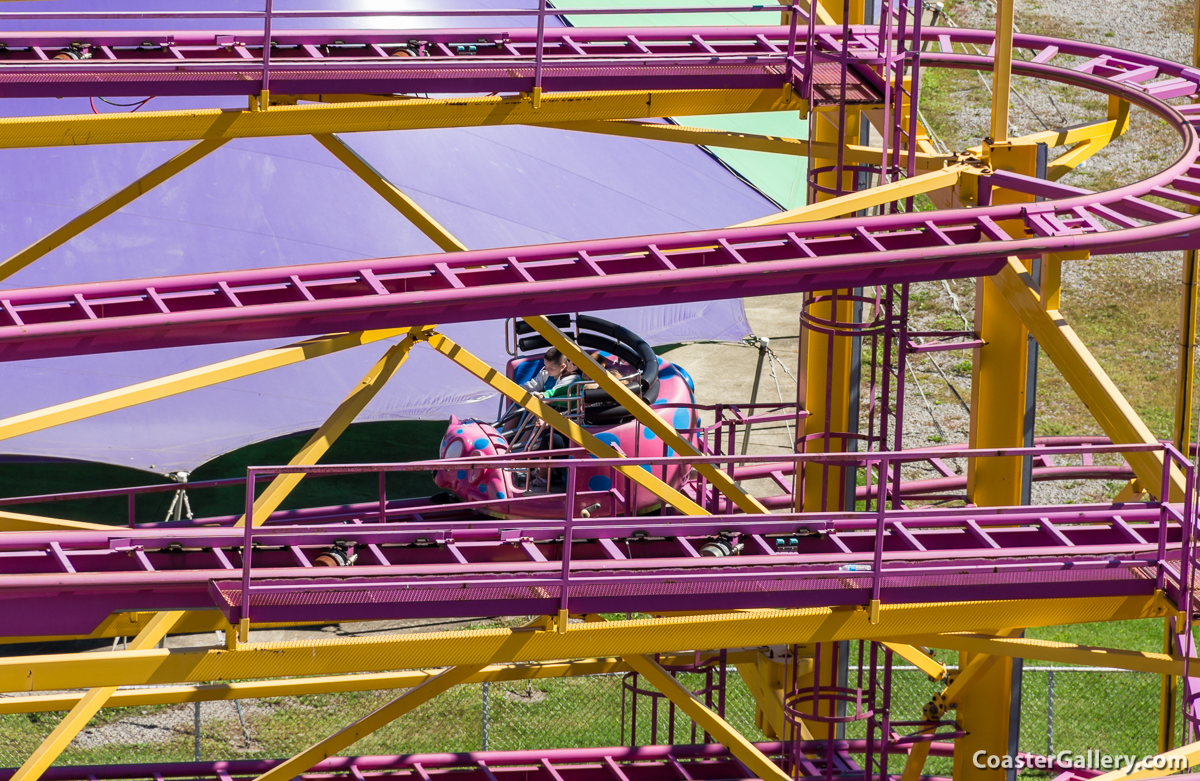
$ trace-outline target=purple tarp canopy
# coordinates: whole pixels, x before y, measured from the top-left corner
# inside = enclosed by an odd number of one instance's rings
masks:
[[[698,148],[529,127],[494,127],[349,134],[343,139],[472,249],[717,227],[772,213],[776,207]],[[433,244],[310,137],[235,140],[0,285],[17,287],[435,252]],[[387,347],[380,343],[9,440],[0,447],[3,453],[84,459],[159,471],[189,469],[242,445],[318,426]],[[18,251],[184,148],[180,143],[0,150],[0,197],[8,204],[0,228],[0,257]],[[10,416],[263,349],[278,343],[241,343],[4,364],[0,416]],[[361,416],[359,421],[495,415],[495,393],[423,345]],[[749,331],[740,300],[603,312],[657,344],[699,339],[739,339]],[[504,364],[503,325],[494,321],[447,326],[444,332],[497,367]],[[85,99],[0,101],[3,116],[91,112]],[[140,10],[161,7],[154,3],[61,0],[51,3],[5,3],[3,10]],[[7,24],[12,29],[63,29],[86,25],[39,21]],[[199,106],[195,99],[156,99],[146,107],[161,110]],[[274,3],[279,8],[370,8],[352,0],[319,5]],[[430,21],[389,17],[378,26],[430,26]],[[513,0],[490,0],[454,7],[515,7]],[[201,24],[152,21],[137,26],[198,28]],[[129,29],[130,22],[87,22],[90,28]],[[360,19],[324,22],[330,27],[369,26]],[[229,2],[219,7],[261,11],[261,4]],[[98,110],[116,110],[97,101]]]

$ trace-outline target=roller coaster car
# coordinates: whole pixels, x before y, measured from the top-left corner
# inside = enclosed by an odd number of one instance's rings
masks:
[[[657,357],[646,341],[622,326],[587,315],[562,315],[548,318],[590,353],[688,440],[695,442],[696,415],[693,380],[683,369]],[[478,510],[495,516],[538,519],[563,517],[566,470],[488,468],[441,471],[434,476],[436,484],[465,502],[486,502]],[[571,443],[550,429],[546,423],[514,403],[503,404],[497,423],[452,418],[439,450],[442,459],[518,454],[568,447]],[[584,381],[581,393],[566,399],[549,401],[567,418],[578,423],[602,441],[629,457],[658,457],[675,455],[658,436],[635,420],[629,412],[596,384]],[[657,496],[611,468],[579,468],[576,480],[575,517],[641,514],[656,511],[662,504]],[[550,344],[523,321],[514,322],[515,347],[505,372],[518,385],[534,378],[543,366],[542,354]],[[678,465],[641,467],[677,489],[682,486],[689,470]]]

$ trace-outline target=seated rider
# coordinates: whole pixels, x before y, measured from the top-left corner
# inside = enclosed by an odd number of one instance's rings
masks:
[[[560,376],[573,373],[578,371],[572,362],[567,359],[557,348],[552,347],[543,354],[543,367],[534,378],[522,384],[521,388],[540,394],[555,386]]]

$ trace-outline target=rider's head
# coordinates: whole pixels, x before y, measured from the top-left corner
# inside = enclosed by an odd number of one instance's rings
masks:
[[[565,375],[574,374],[577,370],[573,363],[562,354],[557,348],[552,347],[543,355],[543,364],[548,374],[556,379]]]

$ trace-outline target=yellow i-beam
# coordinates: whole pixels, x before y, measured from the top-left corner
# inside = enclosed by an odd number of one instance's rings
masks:
[[[48,407],[0,419],[0,440],[11,438],[122,409],[301,362],[405,334],[410,329],[400,328],[328,335],[262,351],[192,369]]]
[[[387,350],[290,461],[288,466],[305,466],[317,463],[363,409],[378,393],[407,359],[415,342],[414,333],[410,332],[403,340]],[[304,474],[280,474],[275,477],[253,504],[252,512],[255,526],[261,525],[280,505],[303,478]],[[246,520],[244,514],[234,526],[243,526]],[[423,333],[426,328],[418,328],[415,332]]]
[[[642,655],[632,655],[624,657],[625,662],[693,720],[702,729],[723,745],[761,781],[791,781],[791,776],[782,770],[755,746],[726,721],[702,703],[672,675],[650,657]]]
[[[612,376],[573,341],[544,316],[530,316],[523,319],[529,324],[587,376],[604,390],[640,423],[649,429],[678,454],[685,456],[701,456],[699,452],[641,398]],[[744,512],[765,514],[769,511],[756,499],[745,492],[723,471],[711,464],[696,463],[693,468],[708,480]]]
[[[12,781],[34,781],[39,778],[93,716],[103,707],[105,703],[117,690],[118,686],[104,686],[88,690],[52,732],[12,776]],[[182,615],[182,611],[161,612],[129,643],[129,651],[139,651],[153,648],[170,630]]]
[[[448,669],[414,688],[380,708],[257,777],[256,781],[288,781],[298,777],[318,763],[332,756],[390,723],[411,710],[467,679],[482,669],[483,665],[462,665]]]
[[[476,377],[542,420],[571,441],[585,448],[589,453],[602,458],[622,458],[623,454],[598,439],[584,428],[569,420],[539,398],[510,380],[506,376],[442,334],[432,334],[427,338],[430,346]],[[639,466],[617,466],[619,472],[686,515],[709,515],[705,509]]]

